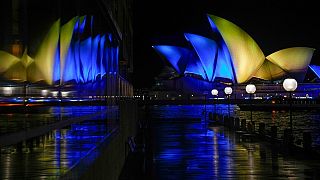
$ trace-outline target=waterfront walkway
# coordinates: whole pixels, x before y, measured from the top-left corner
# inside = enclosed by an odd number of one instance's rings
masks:
[[[22,113],[4,113],[0,114],[0,161],[0,179],[58,179],[80,163],[84,159],[92,153],[96,148],[99,145],[118,130],[119,124],[117,117],[118,109],[104,106],[80,106],[54,107],[38,108],[36,112]],[[95,157],[88,160],[93,161]]]
[[[153,167],[151,168],[153,173],[153,179],[235,179],[286,179],[290,178],[297,179],[320,179],[320,166],[319,159],[305,158],[297,157],[281,152],[279,148],[268,142],[258,141],[247,142],[242,140],[232,131],[222,126],[208,127],[204,125],[203,120],[195,118],[161,118],[155,119],[156,116],[151,118],[151,135],[150,139],[151,147],[149,151],[153,156]]]

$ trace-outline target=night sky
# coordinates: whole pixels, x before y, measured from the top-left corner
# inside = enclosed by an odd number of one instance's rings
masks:
[[[154,81],[154,77],[158,75],[163,67],[168,64],[150,47],[155,44],[169,44],[184,45],[183,34],[185,32],[193,33],[205,36],[210,36],[210,28],[206,16],[207,13],[219,16],[236,24],[250,35],[258,44],[266,56],[276,51],[286,48],[298,46],[302,46],[311,47],[316,49],[315,53],[310,63],[320,65],[320,8],[315,3],[315,1],[307,0],[292,1],[270,0],[259,1],[249,0],[237,0],[233,1],[229,0],[187,0],[183,1],[177,0],[160,0],[156,1],[146,0],[134,0],[134,15],[133,19],[134,33],[134,72],[133,83],[136,88],[151,87]]]

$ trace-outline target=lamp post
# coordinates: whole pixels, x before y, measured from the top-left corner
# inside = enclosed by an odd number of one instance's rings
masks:
[[[216,89],[212,89],[211,93],[214,97],[213,96],[214,106],[215,114],[216,112],[216,105],[215,96],[219,95],[218,94],[218,90]]]
[[[207,124],[206,115],[207,115],[206,108],[207,100],[207,96],[208,92],[206,90],[204,93],[205,98],[204,96],[205,100],[205,105],[204,114],[205,126]]]
[[[292,119],[292,109],[291,111],[292,107],[292,92],[296,90],[297,86],[298,85],[296,80],[292,78],[288,78],[284,80],[283,85],[284,89],[289,92],[290,95],[289,96],[290,110],[289,108],[290,118],[290,125],[291,133],[293,128]]]
[[[251,115],[250,113],[251,122],[252,124],[252,94],[254,94],[256,90],[256,86],[253,84],[248,84],[246,87],[246,91],[250,96],[250,111]]]
[[[230,119],[230,96],[232,93],[232,88],[230,87],[225,87],[224,91],[225,93],[228,97],[228,116]]]

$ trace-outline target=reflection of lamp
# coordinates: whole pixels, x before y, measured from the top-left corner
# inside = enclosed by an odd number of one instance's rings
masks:
[[[13,88],[11,87],[3,87],[3,94],[6,96],[11,96],[13,92]]]
[[[291,78],[288,78],[284,80],[283,85],[284,89],[289,92],[290,96],[289,95],[290,107],[289,111],[290,113],[290,124],[291,132],[293,128],[292,121],[292,97],[291,92],[296,90],[297,86],[297,82],[296,80]]]
[[[250,94],[250,104],[251,118],[251,124],[252,122],[252,94],[254,94],[256,90],[256,86],[253,84],[248,84],[246,87],[246,92]]]
[[[232,88],[230,87],[225,87],[224,91],[225,93],[228,97],[228,115],[230,119],[230,96],[232,93]]]
[[[211,93],[213,96],[217,96],[218,94],[218,90],[216,89],[212,89]],[[213,98],[215,110],[215,114],[216,112],[216,105],[215,98]]]
[[[206,113],[207,115],[206,111],[206,107],[207,101],[206,103],[207,99],[207,96],[208,92],[206,91],[204,92],[205,98],[205,105],[204,114],[205,118],[204,116],[205,123],[205,125],[207,121],[206,118]]]
[[[41,90],[41,95],[44,97],[48,96],[49,92],[50,91],[43,89],[45,90]]]

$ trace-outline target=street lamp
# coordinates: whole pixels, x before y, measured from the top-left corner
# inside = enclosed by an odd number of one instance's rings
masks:
[[[204,116],[205,126],[207,123],[207,118],[206,120],[207,116],[206,118],[207,113],[206,110],[207,99],[208,91],[204,91],[203,95],[204,93],[205,103]]]
[[[284,89],[289,92],[290,96],[289,95],[290,109],[289,108],[290,116],[290,124],[291,132],[293,128],[292,121],[292,95],[291,93],[296,90],[297,86],[298,85],[296,80],[292,78],[288,78],[284,80],[283,85]]]
[[[211,94],[214,96],[217,96],[218,94],[218,90],[216,89],[212,89]],[[215,98],[213,97],[214,104],[215,112],[216,114],[216,105]]]
[[[211,92],[211,93],[213,96],[217,96],[218,94],[218,90],[217,89],[213,89]]]
[[[230,96],[232,93],[232,88],[230,87],[225,87],[224,92],[228,97],[228,116],[230,119]]]
[[[251,124],[252,122],[252,94],[254,94],[256,90],[256,86],[253,84],[248,84],[246,87],[246,92],[250,94],[250,105],[251,117],[250,115],[251,119]]]

